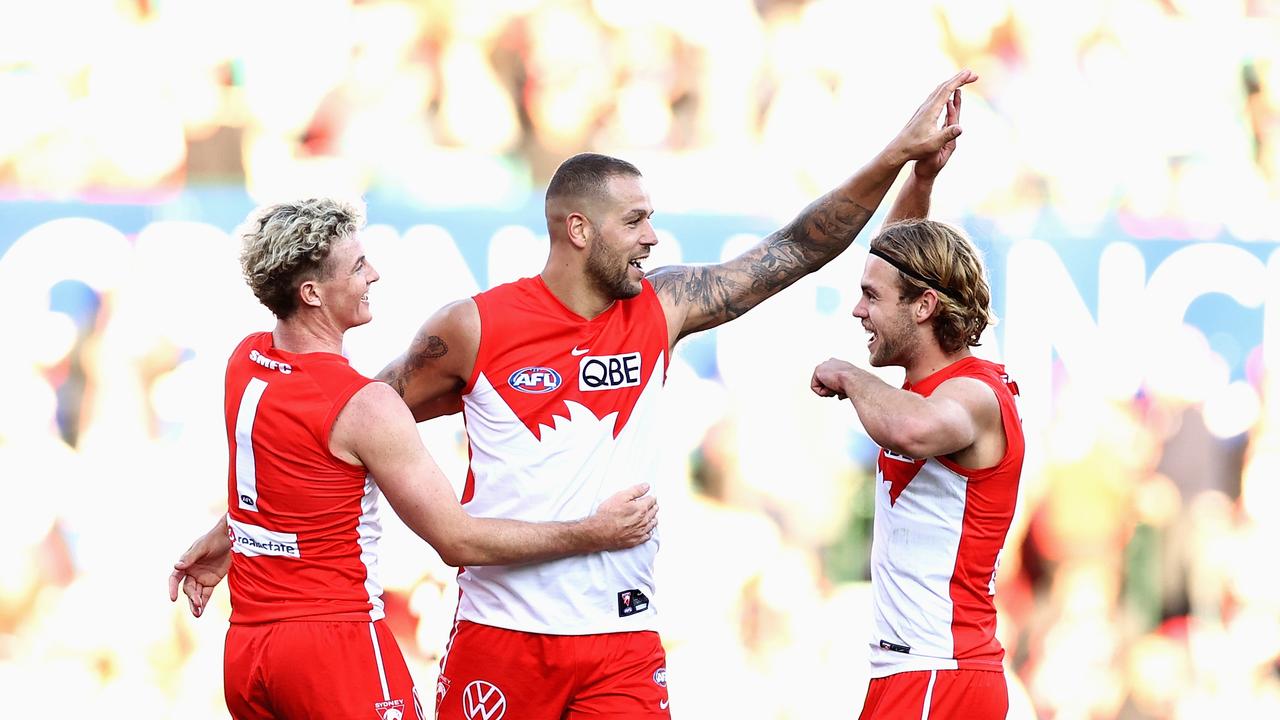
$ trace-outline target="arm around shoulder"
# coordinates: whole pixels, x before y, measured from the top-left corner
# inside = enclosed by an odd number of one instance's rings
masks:
[[[472,565],[517,564],[632,546],[647,540],[655,522],[656,505],[642,490],[623,500],[603,504],[597,513],[585,519],[557,522],[528,522],[516,520],[472,517],[462,508],[451,484],[422,443],[412,415],[393,389],[384,383],[370,383],[352,397],[335,422],[330,445],[335,456],[364,465],[404,524],[435,548],[445,562],[453,566]]]

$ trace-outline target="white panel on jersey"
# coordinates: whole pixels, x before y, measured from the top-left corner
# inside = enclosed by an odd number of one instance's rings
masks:
[[[612,412],[600,419],[583,404],[569,400],[553,418],[554,426],[540,425],[540,436],[531,432],[481,372],[463,402],[474,478],[473,494],[466,507],[472,516],[532,520],[575,520],[592,514],[603,499],[632,484],[653,481],[659,423],[665,362],[661,353],[649,377],[640,379],[643,388],[624,427],[614,436],[618,413]],[[553,561],[512,566],[468,567],[459,577],[459,619],[526,632],[577,635],[657,629],[658,604],[654,590],[653,567],[661,536],[657,531],[649,541],[625,550],[580,555]],[[651,598],[647,611],[625,616],[619,614],[619,592],[636,589]]]
[[[380,492],[371,475],[366,475],[358,527],[358,543],[361,549],[360,559],[366,570],[365,588],[368,594],[371,606],[370,619],[375,621],[385,617],[384,604],[381,597],[383,589],[378,572],[378,547],[382,532],[379,514],[379,504]]]
[[[893,503],[890,499],[890,486],[878,471],[872,559],[873,593],[875,599],[876,633],[871,642],[872,678],[906,670],[952,669],[956,666],[952,628],[953,606],[950,587],[957,560],[966,501],[966,480],[930,458]],[[881,641],[910,648],[909,654],[884,648]]]
[[[228,525],[232,539],[232,550],[246,556],[272,556],[292,558],[296,559],[300,557],[296,533],[278,532],[254,525],[240,522],[228,517]]]
[[[253,448],[252,434],[257,408],[267,385],[266,381],[256,378],[251,378],[242,396],[238,411],[235,430],[236,452],[235,462],[237,483],[238,508],[252,512],[257,512],[256,467]]]

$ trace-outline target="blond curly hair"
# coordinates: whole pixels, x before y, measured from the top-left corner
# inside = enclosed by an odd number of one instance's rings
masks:
[[[341,240],[353,236],[363,226],[363,212],[354,205],[327,198],[313,198],[294,202],[276,204],[255,211],[239,232],[242,242],[240,260],[244,278],[258,300],[278,318],[287,320],[299,307],[298,289],[304,281],[328,279],[333,273],[327,260],[334,245]]]

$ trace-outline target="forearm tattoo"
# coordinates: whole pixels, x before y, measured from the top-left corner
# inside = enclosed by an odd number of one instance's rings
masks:
[[[402,397],[404,397],[409,379],[430,360],[442,357],[448,353],[448,345],[441,337],[434,335],[416,338],[409,350],[380,373],[377,379],[387,383]]]
[[[827,263],[850,245],[869,220],[873,211],[843,197],[835,190],[814,202],[789,224],[771,235],[739,257],[720,265],[708,266],[675,266],[658,270],[649,277],[658,293],[677,305],[688,303],[690,312],[683,332],[692,332],[716,326],[740,316],[764,300]]]

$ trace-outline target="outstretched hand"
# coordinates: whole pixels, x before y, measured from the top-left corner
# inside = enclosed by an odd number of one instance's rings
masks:
[[[605,549],[610,550],[626,549],[644,543],[650,539],[657,524],[657,503],[653,495],[649,494],[649,484],[641,483],[623,490],[606,499],[597,509],[595,519],[603,524],[603,537]]]
[[[907,160],[917,160],[916,173],[924,177],[932,177],[942,169],[955,148],[955,140],[962,132],[959,122],[960,100],[960,88],[979,79],[971,70],[962,70],[936,88],[895,138],[891,147],[903,153]],[[939,127],[940,116],[943,121]]]
[[[170,601],[177,601],[179,586],[187,597],[191,613],[195,617],[201,616],[216,585],[226,576],[231,564],[230,543],[226,535],[220,533],[216,528],[195,541],[174,565],[174,569],[168,580]]]

